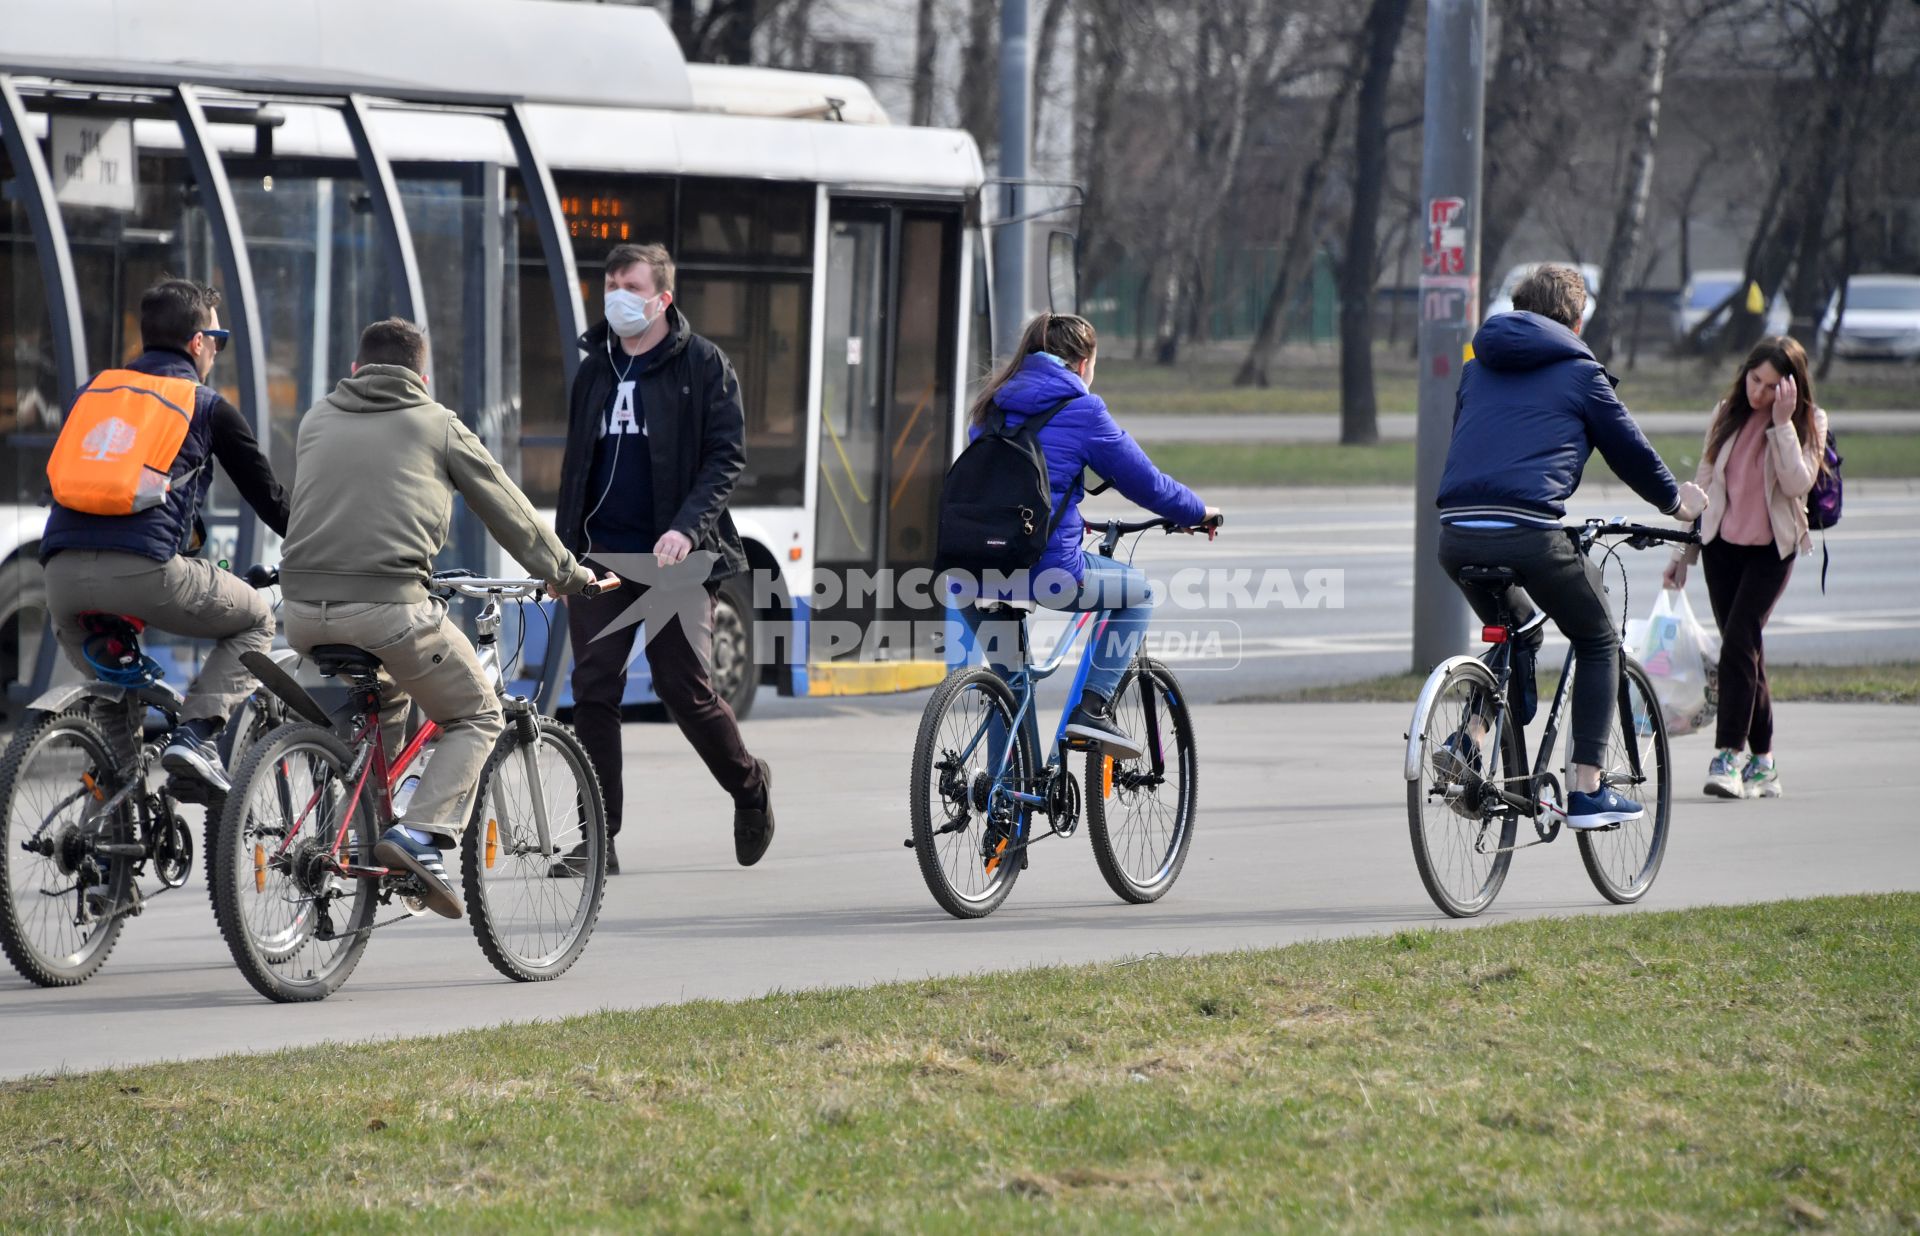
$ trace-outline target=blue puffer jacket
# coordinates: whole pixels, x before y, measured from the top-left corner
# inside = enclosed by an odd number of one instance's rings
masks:
[[[1026,355],[1021,366],[995,396],[995,401],[1006,413],[1007,428],[1015,429],[1029,416],[1045,412],[1063,398],[1073,399],[1038,434],[1046,461],[1052,502],[1056,509],[1089,466],[1129,500],[1161,517],[1197,525],[1204,517],[1205,505],[1189,488],[1161,472],[1138,445],[1111,417],[1103,400],[1089,392],[1083,381],[1058,358],[1042,352]],[[1077,580],[1083,576],[1082,521],[1077,494],[1063,511],[1053,536],[1035,572],[1063,569]],[[973,426],[969,437],[978,437],[983,429]]]
[[[1458,389],[1452,437],[1437,501],[1445,522],[1486,518],[1554,527],[1565,516],[1565,501],[1577,489],[1589,455],[1596,447],[1621,480],[1665,514],[1678,508],[1676,480],[1614,393],[1614,379],[1573,331],[1541,315],[1514,311],[1489,317],[1472,340],[1475,359],[1464,367]]]

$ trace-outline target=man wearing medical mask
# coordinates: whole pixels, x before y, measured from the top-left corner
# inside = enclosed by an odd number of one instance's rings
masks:
[[[674,265],[664,246],[621,244],[609,252],[605,265],[605,319],[581,337],[582,360],[571,389],[568,439],[555,514],[561,542],[584,560],[622,576],[624,597],[568,598],[567,613],[573,656],[574,727],[589,755],[605,794],[610,836],[620,834],[623,815],[621,704],[636,632],[634,606],[654,615],[643,634],[653,690],[733,802],[736,860],[750,867],[766,852],[774,830],[768,765],[748,754],[733,712],[711,682],[712,595],[721,580],[748,569],[745,555],[726,505],[745,462],[744,421],[737,378],[722,350],[694,332],[674,302]],[[672,617],[636,601],[656,584],[665,589],[706,565],[704,604],[674,606]],[[618,873],[617,855],[610,846],[609,871]]]

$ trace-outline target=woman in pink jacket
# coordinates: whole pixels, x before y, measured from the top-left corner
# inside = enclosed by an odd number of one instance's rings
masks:
[[[1805,503],[1823,460],[1828,419],[1814,403],[1805,350],[1790,337],[1764,338],[1749,354],[1709,424],[1695,483],[1707,490],[1710,500],[1701,526],[1701,544],[1676,553],[1663,578],[1668,588],[1683,588],[1691,561],[1702,559],[1712,610],[1722,636],[1716,746],[1704,793],[1724,798],[1779,797],[1781,787],[1773,755],[1773,715],[1764,662],[1762,630],[1788,583],[1796,554],[1812,548]],[[1740,756],[1744,748],[1752,753],[1742,766]]]

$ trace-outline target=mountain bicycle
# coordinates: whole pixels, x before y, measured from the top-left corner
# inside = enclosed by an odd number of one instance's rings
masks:
[[[193,833],[179,809],[184,803],[206,805],[205,852],[210,862],[212,834],[226,795],[198,780],[160,776],[160,756],[186,701],[164,678],[164,668],[139,646],[145,623],[127,616],[93,611],[78,616],[87,634],[84,651],[96,677],[54,687],[32,702],[0,762],[0,948],[23,978],[44,987],[71,986],[87,981],[105,963],[128,919],[141,914],[148,899],[184,886],[193,867]],[[232,716],[217,743],[230,768],[234,757],[284,717],[277,702],[256,690]],[[255,569],[246,578],[258,588],[275,582]],[[150,868],[159,884],[143,891],[140,882]],[[271,656],[286,660],[296,655],[283,650]]]
[[[959,668],[949,674],[927,703],[917,734],[911,776],[911,847],[934,900],[951,915],[965,919],[985,917],[1005,901],[1037,840],[1074,835],[1084,809],[1097,865],[1110,888],[1127,903],[1152,903],[1166,894],[1180,874],[1190,848],[1197,802],[1197,766],[1193,726],[1184,694],[1170,668],[1143,654],[1136,657],[1118,683],[1112,702],[1114,719],[1145,746],[1140,759],[1115,759],[1096,749],[1085,751],[1085,794],[1066,762],[1073,745],[1065,732],[1069,714],[1081,694],[1107,613],[1079,613],[1045,664],[1033,663],[1025,618],[1033,601],[981,604],[982,623],[1012,622],[1017,634],[1018,660],[1004,678],[991,668]],[[1036,688],[1057,671],[1081,634],[1089,632],[1058,726],[1042,764]],[[1190,530],[1168,519],[1107,523],[1097,553],[1112,558],[1121,537],[1151,530],[1217,532],[1218,517]]]
[[[1529,764],[1524,723],[1517,718],[1514,643],[1548,620],[1542,611],[1520,626],[1502,608],[1500,623],[1483,626],[1482,636],[1492,646],[1484,657],[1461,655],[1446,659],[1431,672],[1415,704],[1404,759],[1411,841],[1420,878],[1435,904],[1450,917],[1470,917],[1484,912],[1500,891],[1515,850],[1554,841],[1566,819],[1563,783],[1549,770],[1570,700],[1576,659],[1569,648],[1535,757]],[[1663,860],[1668,837],[1672,795],[1667,728],[1647,672],[1622,649],[1616,710],[1607,736],[1602,781],[1643,804],[1641,820],[1576,831],[1583,865],[1601,895],[1617,905],[1635,902],[1648,892]],[[1640,550],[1662,543],[1693,543],[1697,533],[1592,518],[1567,530],[1583,556],[1608,537]],[[1526,580],[1510,567],[1466,566],[1456,575],[1462,586],[1490,590],[1497,599]],[[1516,843],[1521,818],[1533,822],[1534,839]],[[1572,785],[1571,742],[1563,774]]]
[[[381,735],[381,667],[375,655],[349,645],[328,645],[312,650],[318,672],[347,684],[348,704],[332,716],[288,675],[267,663],[248,663],[297,718],[256,743],[237,768],[216,841],[215,908],[223,935],[242,974],[260,994],[279,1002],[320,1001],[339,988],[357,965],[374,931],[428,912],[416,876],[372,863],[375,841],[398,819],[396,796],[425,758],[439,726],[425,720],[390,762]],[[465,572],[441,572],[430,580],[433,591],[481,600],[474,645],[482,668],[501,701],[507,724],[479,779],[459,855],[467,913],[481,949],[495,969],[515,981],[551,981],[573,966],[591,937],[604,896],[607,848],[605,804],[588,756],[573,733],[522,697],[507,695],[499,644],[503,602],[531,603],[545,592],[539,580],[481,578]],[[382,907],[395,907],[395,915],[376,920]],[[579,846],[583,854],[557,861]]]

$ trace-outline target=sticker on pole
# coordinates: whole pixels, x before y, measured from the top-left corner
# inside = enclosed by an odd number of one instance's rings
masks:
[[[1422,321],[1444,325],[1470,327],[1474,321],[1479,278],[1468,270],[1465,200],[1458,197],[1431,198],[1427,205],[1427,232],[1419,284]],[[1447,361],[1435,358],[1435,377],[1446,377]]]

